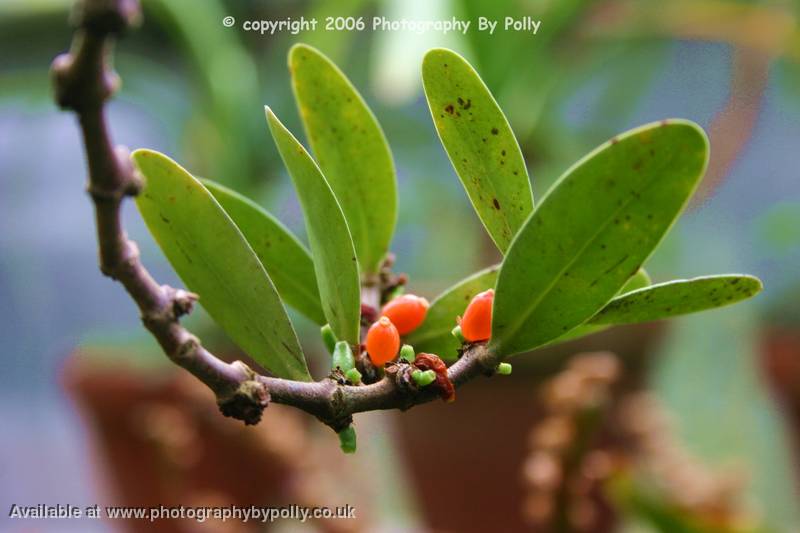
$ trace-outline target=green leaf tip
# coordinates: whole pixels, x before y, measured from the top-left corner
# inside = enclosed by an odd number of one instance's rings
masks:
[[[317,165],[305,149],[269,108],[265,107],[268,125],[278,150],[292,180],[302,209],[314,264],[314,268],[324,315],[338,339],[345,340],[354,345],[359,342],[360,314],[360,281],[358,263],[349,230],[340,206],[327,181]]]
[[[727,306],[755,296],[764,288],[759,278],[747,275],[732,274],[728,275],[704,276],[686,280],[675,280],[639,289],[616,297],[592,318],[588,323],[611,325],[641,323]]]
[[[307,381],[311,379],[298,340],[276,288],[264,267],[242,233],[220,204],[202,183],[170,158],[153,150],[141,149],[131,154],[132,161],[145,179],[145,187],[136,199],[136,204],[150,232],[169,261],[188,289],[200,295],[200,303],[230,338],[258,363],[276,376]]]
[[[361,95],[342,71],[320,51],[307,45],[299,44],[289,49],[288,60],[294,95],[307,138],[318,163],[340,204],[349,227],[361,268],[367,273],[376,273],[389,248],[397,220],[397,197],[396,172],[387,140],[375,116]]]
[[[507,356],[533,349],[560,337],[587,320],[608,302],[640,268],[681,213],[704,173],[708,160],[708,141],[701,128],[692,122],[675,119],[644,125],[613,138],[588,154],[564,173],[538,205],[514,239],[503,263],[497,282],[490,346],[499,356]]]
[[[354,454],[357,450],[357,438],[355,430],[352,425],[338,432],[341,450],[346,454]]]
[[[422,65],[423,86],[433,121],[442,144],[483,225],[501,252],[505,253],[513,239],[533,209],[533,196],[526,165],[517,141],[505,116],[488,88],[473,67],[461,56],[452,50],[437,48],[426,52]]]

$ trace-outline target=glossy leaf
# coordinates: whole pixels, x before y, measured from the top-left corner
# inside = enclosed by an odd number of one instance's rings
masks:
[[[313,262],[309,251],[281,222],[250,199],[230,189],[209,180],[200,180],[213,195],[241,231],[265,268],[284,302],[297,310],[317,324],[321,325],[326,323],[319,296]]]
[[[207,189],[184,169],[163,154],[147,150],[137,150],[131,157],[146,180],[146,186],[136,201],[146,225],[177,273],[190,290],[198,294],[200,303],[209,314],[242,349],[262,366],[277,376],[301,380],[311,380],[309,375],[300,345],[278,294],[266,271],[240,231]]]
[[[375,117],[357,91],[343,73],[326,57],[317,50],[306,45],[294,45],[289,54],[289,65],[292,77],[294,92],[310,145],[322,171],[341,206],[349,227],[361,268],[366,272],[376,272],[390,245],[397,218],[397,190],[393,160],[385,137]]]
[[[646,287],[651,285],[651,278],[644,268],[640,268],[634,275],[627,280],[625,284],[619,292],[618,295],[622,295],[626,293]]]
[[[266,108],[267,121],[276,145],[294,183],[303,212],[312,254],[324,314],[338,340],[345,340],[355,345],[359,343],[360,301],[360,285],[357,261],[352,241],[345,218],[334,194],[319,168],[305,149],[270,110]]]
[[[443,145],[479,217],[501,252],[505,253],[514,237],[533,209],[533,198],[526,166],[516,139],[505,117],[489,90],[469,63],[455,52],[444,49],[433,49],[427,53],[423,61],[422,73],[425,92],[433,120]]]
[[[446,290],[432,302],[424,322],[419,328],[404,338],[404,342],[412,345],[417,352],[435,353],[445,360],[452,360],[456,358],[460,343],[451,335],[451,331],[456,324],[456,317],[462,315],[468,304],[475,295],[495,286],[499,265],[495,265],[472,275]]]
[[[558,181],[533,213],[513,242],[498,276],[490,348],[505,356],[530,350],[562,335],[590,318],[618,292],[649,256],[682,210],[704,173],[708,157],[708,143],[704,132],[692,122],[673,120],[646,125],[630,131],[600,146],[566,172]]]
[[[756,277],[743,275],[717,275],[684,280],[675,280],[641,289],[616,297],[590,320],[590,324],[630,324],[652,321],[729,305],[751,297],[761,291],[763,285]]]
[[[576,326],[570,331],[547,343],[549,345],[557,344],[577,339],[606,329],[612,325],[606,325],[591,323],[591,319],[589,322]],[[618,294],[618,296],[649,286],[651,282],[649,275],[644,269],[639,269],[625,284]]]

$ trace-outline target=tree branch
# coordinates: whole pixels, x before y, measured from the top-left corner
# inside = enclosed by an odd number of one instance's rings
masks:
[[[121,205],[126,196],[135,196],[141,189],[142,181],[129,159],[127,149],[113,146],[105,114],[105,103],[119,86],[119,80],[110,67],[112,40],[138,21],[140,12],[137,0],[84,0],[77,3],[74,14],[77,28],[71,51],[58,56],[51,65],[56,101],[61,108],[75,111],[82,133],[88,168],[88,191],[94,203],[100,268],[103,273],[122,284],[139,308],[143,322],[172,361],[190,372],[214,392],[223,414],[242,420],[247,424],[256,424],[269,401],[293,406],[310,413],[337,431],[350,424],[353,413],[396,408],[404,410],[437,397],[437,392],[433,386],[418,390],[401,377],[410,367],[404,362],[388,366],[384,377],[370,385],[355,386],[343,385],[328,377],[316,382],[300,382],[258,375],[241,361],[226,363],[204,348],[199,340],[180,324],[180,316],[190,313],[197,296],[184,290],[158,284],[141,262],[137,245],[126,236],[121,219]],[[483,345],[475,345],[468,348],[460,359],[448,369],[448,377],[457,387],[480,374],[492,375],[498,361]],[[369,281],[363,288],[363,303],[375,309],[380,305],[380,287]]]

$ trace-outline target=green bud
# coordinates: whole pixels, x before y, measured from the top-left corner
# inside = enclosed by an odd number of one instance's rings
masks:
[[[400,351],[400,358],[405,360],[409,362],[414,362],[416,355],[413,346],[404,343]]]
[[[504,362],[499,364],[496,370],[496,373],[500,375],[510,375],[512,372],[512,365]]]
[[[361,383],[362,374],[356,368],[352,368],[345,373],[345,378],[353,384],[357,384]]]
[[[436,373],[432,370],[420,371],[422,370],[414,370],[411,375],[417,386],[421,388],[431,384],[436,378]]]
[[[326,324],[320,328],[322,339],[329,353],[333,354],[337,340],[335,335],[332,330],[331,326],[328,324]]]
[[[342,451],[346,454],[352,454],[356,452],[357,444],[357,440],[356,433],[354,429],[351,425],[339,432],[338,434],[340,442],[340,447]]]
[[[345,374],[355,367],[355,359],[351,347],[347,341],[340,341],[335,344],[332,359],[332,369],[336,369],[337,367]]]
[[[456,325],[451,331],[451,334],[462,344],[466,342],[466,340],[463,335],[461,329],[460,325]]]

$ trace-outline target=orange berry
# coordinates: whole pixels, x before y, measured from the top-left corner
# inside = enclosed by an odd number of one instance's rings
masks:
[[[468,305],[460,322],[461,330],[463,337],[470,342],[484,341],[489,339],[491,335],[492,307],[494,295],[494,290],[490,289],[476,295]]]
[[[410,333],[421,325],[425,318],[430,304],[426,299],[412,294],[406,294],[395,298],[388,302],[382,309],[382,316],[388,317],[397,328],[399,334],[404,335]]]
[[[370,326],[366,336],[366,349],[372,363],[376,366],[380,367],[393,359],[398,353],[400,346],[400,337],[397,329],[390,319],[384,316]]]

